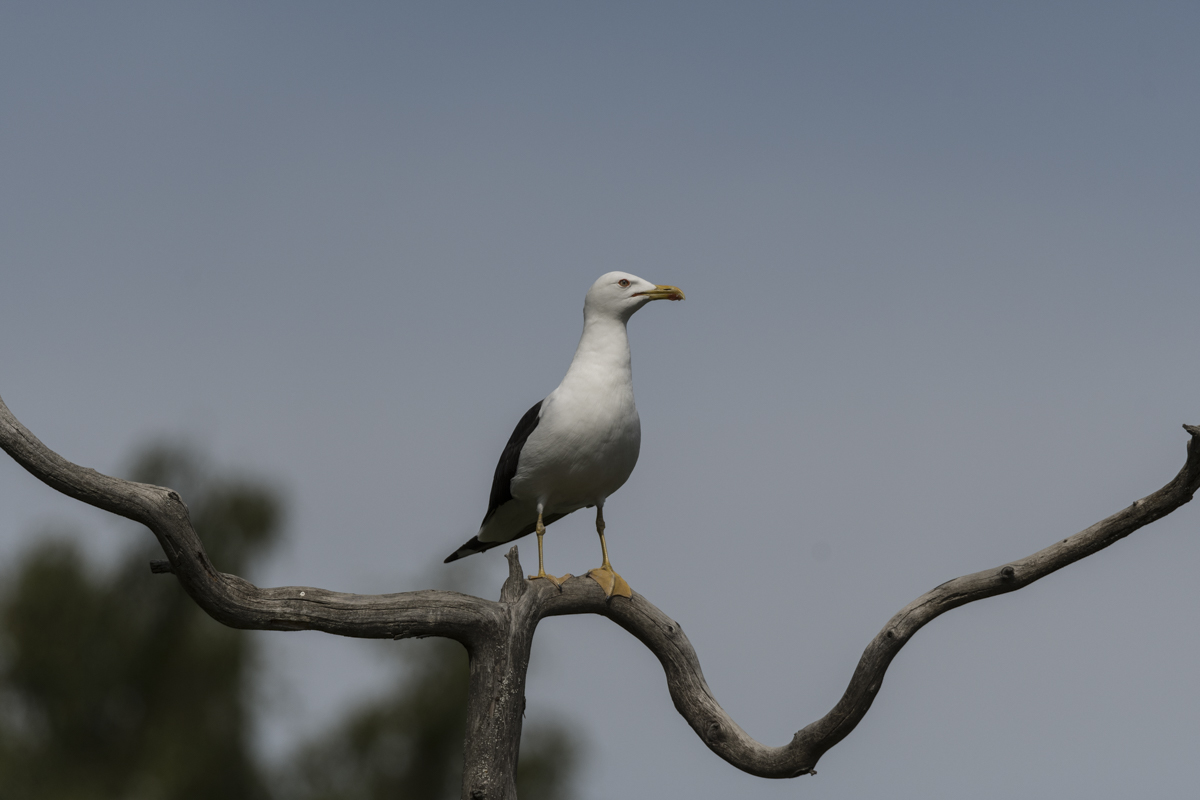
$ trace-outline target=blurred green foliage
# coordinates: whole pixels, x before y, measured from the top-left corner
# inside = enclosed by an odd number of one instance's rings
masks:
[[[0,797],[4,800],[350,800],[452,798],[459,794],[466,695],[466,655],[459,645],[437,641],[413,651],[391,690],[301,747],[283,766],[267,767],[256,756],[250,740],[254,685],[262,664],[251,637],[218,624],[198,609],[170,576],[152,576],[146,564],[162,552],[146,531],[111,569],[100,571],[69,540],[51,539],[38,544],[4,574],[0,590]],[[210,477],[185,450],[160,446],[143,453],[133,471],[133,479],[175,488],[188,503],[192,521],[217,569],[246,576],[281,537],[282,502],[269,487],[252,481]],[[522,800],[568,797],[577,748],[568,730],[553,725],[529,728],[524,739],[518,786]]]
[[[111,571],[101,573],[86,564],[78,548],[65,541],[45,541],[27,554],[6,581],[0,601],[0,776],[5,798],[46,800],[96,798],[252,799],[269,797],[247,743],[248,706],[245,696],[253,660],[249,638],[208,619],[169,576],[153,576],[146,565],[162,551],[144,529],[138,541]],[[189,512],[217,567],[230,572],[244,572],[279,536],[282,509],[274,494],[262,485],[204,479],[191,457],[160,447],[139,458],[133,479],[178,488],[196,498]]]
[[[311,800],[374,800],[378,798],[404,798],[408,800],[436,800],[460,796],[462,743],[465,734],[467,667],[466,651],[457,643],[431,639],[408,649],[409,668],[387,695],[363,706],[339,725],[300,749],[277,783],[284,797]],[[570,731],[555,723],[525,724],[517,780],[521,800],[551,800],[570,796],[569,785],[578,750]]]

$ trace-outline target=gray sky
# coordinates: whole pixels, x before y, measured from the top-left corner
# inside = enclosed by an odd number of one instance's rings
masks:
[[[630,323],[643,442],[639,469],[605,509],[616,569],[689,632],[718,701],[756,738],[778,745],[837,701],[865,644],[898,608],[943,580],[1027,555],[1162,486],[1184,462],[1184,422],[1200,424],[1196,302],[1200,226],[1200,7],[1190,3],[464,4],[40,3],[0,10],[0,393],[24,424],[68,459],[121,475],[135,446],[161,436],[198,442],[218,464],[271,478],[291,499],[290,543],[256,581],[375,593],[455,584],[495,598],[505,569],[498,551],[444,568],[439,561],[478,528],[496,458],[520,414],[558,384],[579,336],[583,293],[599,274],[617,268],[685,289],[687,302],[646,307]],[[535,642],[529,717],[559,715],[583,727],[592,751],[582,796],[795,797],[1122,797],[1190,794],[1200,721],[1195,679],[1200,512],[1188,506],[1123,543],[1019,593],[958,609],[922,631],[894,662],[870,715],[808,778],[773,783],[742,774],[712,755],[673,711],[658,664],[634,639],[600,618],[549,619]],[[261,746],[274,754],[380,684],[380,646],[312,634],[261,634],[286,683],[274,687]],[[0,559],[9,560],[40,530],[76,526],[98,554],[142,534],[55,494],[4,459],[0,464]],[[550,528],[547,568],[578,573],[599,562],[589,516],[577,515]]]

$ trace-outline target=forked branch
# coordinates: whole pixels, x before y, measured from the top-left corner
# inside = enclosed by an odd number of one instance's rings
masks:
[[[382,595],[356,595],[306,587],[259,588],[237,576],[221,573],[211,564],[180,497],[169,489],[112,478],[63,460],[22,426],[0,399],[0,446],[31,474],[65,495],[146,525],[154,533],[166,553],[170,570],[197,604],[217,621],[235,628],[273,630],[318,630],[339,635],[370,638],[447,637],[465,644],[471,659],[471,687],[463,798],[516,797],[513,783],[529,652],[537,622],[548,616],[591,613],[608,617],[644,643],[662,663],[675,706],[709,748],[737,768],[761,777],[786,778],[811,773],[821,756],[849,734],[869,710],[891,660],[919,629],[936,617],[958,606],[1018,589],[1110,545],[1190,501],[1200,485],[1200,428],[1184,425],[1190,436],[1184,468],[1166,486],[1102,521],[1021,560],[951,580],[922,595],[896,614],[867,646],[843,696],[829,713],[801,730],[783,747],[765,747],[746,734],[719,706],[705,682],[695,653],[679,625],[639,594],[607,601],[594,580],[572,578],[559,590],[545,581],[526,582],[514,549],[509,553],[510,575],[497,602],[453,592],[421,591]]]

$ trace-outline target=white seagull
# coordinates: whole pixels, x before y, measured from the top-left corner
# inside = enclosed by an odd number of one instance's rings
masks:
[[[543,578],[558,586],[571,575],[558,578],[545,573],[543,555],[544,527],[581,508],[597,507],[596,526],[602,549],[603,565],[587,574],[601,585],[607,596],[632,596],[628,583],[612,569],[606,548],[602,510],[606,499],[625,483],[635,466],[640,449],[640,420],[634,403],[630,353],[626,325],[633,313],[654,299],[684,300],[684,293],[674,286],[656,285],[628,273],[611,272],[599,277],[585,296],[583,333],[570,366],[560,385],[521,418],[502,453],[494,475],[488,508],[477,535],[445,559],[447,563],[536,532],[538,539],[539,573],[529,579]]]

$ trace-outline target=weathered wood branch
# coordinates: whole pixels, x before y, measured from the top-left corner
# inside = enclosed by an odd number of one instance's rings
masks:
[[[966,603],[1017,590],[1110,545],[1190,501],[1200,485],[1200,428],[1184,425],[1190,436],[1184,468],[1166,486],[1115,514],[1024,559],[949,581],[922,595],[896,614],[867,646],[843,696],[828,714],[802,729],[783,747],[764,746],[749,736],[721,709],[705,682],[697,656],[680,626],[639,594],[607,601],[596,582],[583,578],[569,579],[560,590],[545,581],[529,582],[524,577],[514,548],[509,552],[510,572],[497,602],[453,592],[417,591],[383,595],[355,595],[308,587],[259,588],[237,576],[221,573],[211,564],[180,497],[169,489],[112,478],[62,459],[23,427],[0,399],[0,446],[31,474],[66,495],[145,525],[156,535],[169,562],[153,562],[154,572],[174,572],[186,592],[213,618],[231,627],[268,630],[317,630],[345,636],[372,638],[447,637],[463,643],[471,659],[463,798],[515,798],[514,776],[524,703],[525,679],[532,640],[538,621],[549,616],[591,613],[608,617],[644,643],[662,663],[674,705],[710,749],[737,768],[761,777],[786,778],[812,773],[820,757],[849,734],[869,710],[891,660],[919,629],[941,614]]]

